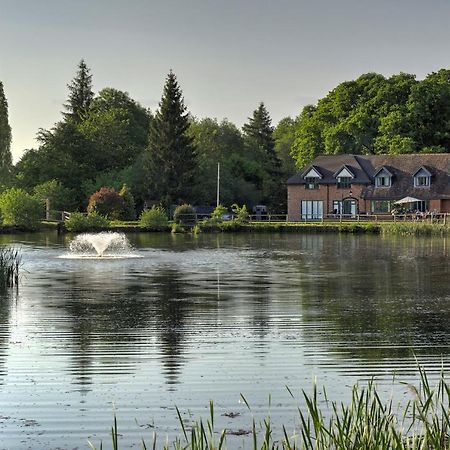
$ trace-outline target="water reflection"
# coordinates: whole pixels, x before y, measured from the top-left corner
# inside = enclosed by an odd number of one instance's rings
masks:
[[[130,438],[123,445],[132,445],[134,417],[165,424],[168,433],[176,429],[176,415],[167,408],[175,405],[199,412],[212,396],[224,411],[236,410],[239,391],[251,399],[256,412],[266,407],[268,394],[285,400],[285,383],[292,388],[306,388],[315,375],[339,397],[347,384],[372,374],[391,378],[393,371],[414,367],[413,349],[428,363],[439,370],[442,355],[447,358],[450,333],[450,294],[448,289],[450,248],[446,239],[386,239],[370,236],[276,234],[176,236],[150,233],[129,236],[143,258],[131,260],[87,261],[59,259],[71,237],[42,236],[0,237],[3,243],[14,241],[23,247],[27,273],[16,304],[12,299],[0,299],[0,399],[7,415],[20,410],[20,416],[37,419],[50,444],[76,447],[87,434],[86,427],[106,430],[110,423],[112,401],[122,407],[123,433]],[[23,433],[13,422],[4,424],[3,435],[18,443]],[[286,419],[286,404],[282,399],[279,413],[272,416]]]

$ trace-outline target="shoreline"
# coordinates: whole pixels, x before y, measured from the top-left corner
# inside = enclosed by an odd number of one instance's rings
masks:
[[[230,221],[215,224],[199,223],[194,226],[178,226],[176,233],[235,233],[239,232],[250,233],[341,233],[360,234],[417,235],[450,236],[450,226],[437,223],[409,221],[401,222],[323,222],[265,222],[239,223]],[[124,233],[173,233],[171,225],[164,229],[143,228],[137,224],[129,224],[113,223],[108,227],[104,227],[76,232],[66,230],[63,222],[43,222],[39,228],[31,230],[20,226],[8,225],[0,226],[0,234],[5,235],[43,232],[48,231],[54,231],[60,234],[86,232],[114,231]]]

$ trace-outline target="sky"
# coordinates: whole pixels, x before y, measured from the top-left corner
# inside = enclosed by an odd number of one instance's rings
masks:
[[[227,118],[241,127],[261,101],[265,102],[275,125],[282,117],[298,115],[306,104],[314,103],[342,81],[353,79],[366,72],[377,72],[388,76],[401,71],[416,74],[420,80],[429,73],[450,65],[450,0],[123,0],[0,0],[0,76],[9,105],[9,117],[13,135],[12,149],[14,161],[19,159],[24,149],[36,147],[35,137],[39,128],[51,128],[61,117],[62,105],[68,96],[67,85],[75,75],[79,61],[84,58],[93,75],[94,92],[108,86],[126,91],[144,106],[153,110],[157,109],[166,75],[171,68],[177,76],[189,110],[196,117]]]

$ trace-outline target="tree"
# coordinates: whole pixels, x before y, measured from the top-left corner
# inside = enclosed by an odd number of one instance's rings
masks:
[[[67,102],[64,106],[68,112],[62,113],[66,119],[71,119],[78,123],[84,120],[89,110],[92,101],[94,97],[94,94],[92,90],[92,75],[90,74],[90,70],[83,59],[79,62],[77,74],[70,84],[67,85],[69,92],[69,97]]]
[[[10,146],[11,144],[11,128],[9,124],[8,115],[8,104],[4,92],[3,84],[0,80],[0,175],[4,175],[10,171],[12,164],[12,158]]]
[[[91,162],[97,172],[123,169],[133,163],[137,156],[143,152],[147,145],[150,120],[150,113],[131,98],[128,93],[111,88],[106,88],[101,90],[92,102],[83,122],[79,126],[81,132],[92,144],[95,149],[91,156]]]
[[[48,199],[50,203],[50,207],[52,210],[63,211],[63,210],[70,211],[75,207],[73,199],[74,196],[72,191],[63,186],[61,182],[54,180],[49,180],[34,187],[34,196],[44,205]]]
[[[281,162],[282,173],[285,178],[295,174],[295,163],[290,153],[291,152],[291,148],[295,138],[296,119],[289,117],[284,117],[277,125],[274,130],[273,135],[275,142],[275,151]]]
[[[244,140],[246,148],[246,155],[256,161],[259,161],[265,173],[261,181],[260,188],[262,192],[262,201],[269,204],[276,209],[282,209],[285,199],[284,180],[282,175],[281,162],[275,151],[275,140],[273,134],[273,129],[270,116],[263,102],[262,101],[247,122],[243,127],[244,136]]]
[[[149,199],[163,202],[167,208],[172,203],[180,203],[191,200],[192,185],[197,167],[196,154],[192,139],[188,134],[189,124],[188,114],[184,102],[181,90],[174,73],[170,71],[167,77],[158,111],[150,124],[149,143],[146,152],[146,159],[145,163],[148,176],[147,191]]]

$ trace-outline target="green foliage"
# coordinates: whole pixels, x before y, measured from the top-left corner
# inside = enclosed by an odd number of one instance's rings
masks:
[[[284,178],[288,178],[296,172],[295,163],[290,153],[295,139],[295,132],[297,125],[297,120],[290,117],[282,118],[273,131],[273,137],[275,141],[275,151],[281,162],[281,167]]]
[[[139,224],[142,228],[154,230],[164,230],[168,228],[168,218],[166,213],[164,209],[157,206],[153,206],[152,208],[144,210],[141,215]]]
[[[418,222],[393,222],[384,224],[381,228],[382,234],[389,235],[414,236],[441,236],[450,235],[450,226],[441,224],[424,222],[416,221]]]
[[[3,175],[11,169],[12,165],[12,158],[10,146],[12,137],[11,132],[11,128],[9,124],[8,113],[8,105],[4,90],[3,84],[0,80],[0,175]]]
[[[93,212],[87,215],[79,212],[75,212],[69,215],[71,216],[65,222],[65,227],[68,231],[73,232],[95,231],[104,229],[110,227],[110,221],[106,217],[102,216],[96,212]]]
[[[240,205],[234,204],[230,207],[233,213],[233,219],[238,223],[247,223],[249,220],[249,214],[246,205],[244,205],[241,207],[238,206]]]
[[[92,213],[95,212],[110,219],[116,220],[122,217],[124,210],[124,200],[114,188],[102,187],[99,191],[95,192],[91,195],[87,209],[88,213]]]
[[[176,222],[171,225],[171,233],[176,234],[181,233],[185,233],[186,231],[184,227],[179,223],[176,223]]]
[[[344,82],[339,85],[323,98],[314,106],[305,107],[298,119],[294,142],[292,146],[291,153],[296,162],[297,167],[303,167],[320,154],[333,154],[342,153],[365,154],[392,152],[392,139],[396,138],[395,149],[402,151],[418,150],[417,143],[412,132],[411,120],[413,115],[410,106],[411,95],[418,83],[413,75],[403,74],[395,75],[387,79],[381,75],[374,73],[369,73],[360,76],[357,80]],[[408,137],[412,138],[412,142],[402,140]]]
[[[38,199],[32,196],[22,189],[12,188],[3,192],[0,196],[0,208],[3,218],[3,223],[7,225],[14,225],[26,228],[27,229],[36,229],[44,215],[44,206]]]
[[[92,103],[89,110],[80,126],[80,131],[95,149],[91,156],[91,163],[96,169],[96,173],[116,171],[120,170],[131,165],[134,161],[144,150],[148,142],[149,120],[149,114],[143,107],[129,97],[128,93],[111,88],[107,88],[100,91]]]
[[[124,220],[134,220],[136,216],[135,207],[135,203],[134,198],[130,190],[125,183],[120,190],[119,195],[123,200],[123,209],[121,218]]]
[[[193,183],[197,167],[195,148],[191,137],[188,133],[189,125],[188,114],[185,107],[181,89],[173,72],[170,72],[167,76],[162,98],[157,112],[150,125],[149,142],[146,152],[145,166],[147,173],[147,184],[146,188],[149,200],[163,201],[168,206],[172,203],[190,200],[192,196],[191,187]]]
[[[80,123],[87,115],[94,96],[92,89],[92,75],[90,74],[90,70],[83,59],[79,62],[77,74],[70,84],[67,85],[69,92],[69,97],[67,103],[64,105],[67,111],[64,115],[66,118]]]
[[[73,191],[64,187],[61,182],[55,180],[51,180],[40,184],[34,187],[34,195],[41,203],[45,203],[48,198],[50,201],[50,208],[53,210],[64,211],[69,211],[75,206],[73,200]]]
[[[217,206],[216,207],[211,215],[211,219],[216,222],[221,222],[223,219],[223,215],[228,213],[228,209],[224,206],[220,204]]]
[[[173,219],[175,223],[180,224],[187,225],[196,223],[196,214],[194,209],[191,205],[187,204],[178,205],[173,214]]]
[[[271,124],[271,118],[264,104],[261,102],[257,109],[253,113],[248,122],[243,126],[244,138],[246,153],[251,159],[260,163],[262,172],[261,181],[258,187],[261,191],[261,201],[262,203],[271,205],[273,209],[279,209],[281,205],[285,203],[285,181],[282,174],[281,162],[275,150],[275,140],[273,134],[274,130]]]

